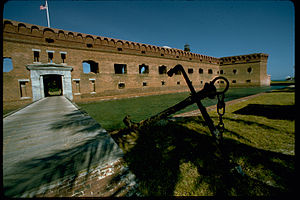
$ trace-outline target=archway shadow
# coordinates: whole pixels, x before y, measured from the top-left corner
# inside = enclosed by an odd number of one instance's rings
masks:
[[[153,126],[139,132],[135,146],[126,148],[125,159],[128,164],[131,171],[135,174],[139,181],[140,185],[139,189],[142,194],[148,196],[173,196],[176,186],[182,178],[180,168],[181,164],[190,162],[197,169],[199,176],[197,177],[194,185],[190,186],[191,190],[201,190],[202,185],[208,185],[209,192],[214,195],[277,195],[288,194],[294,191],[291,179],[293,179],[295,171],[295,163],[294,156],[287,155],[255,148],[231,139],[224,139],[224,148],[232,161],[243,160],[242,169],[247,172],[245,176],[237,175],[226,171],[224,164],[216,154],[216,149],[213,143],[213,139],[208,132],[200,133],[183,126],[181,122],[204,123],[200,119],[194,118],[182,118],[175,121],[161,121]],[[121,141],[117,135],[113,135],[114,138],[121,146],[126,147],[126,141]],[[261,171],[256,173],[258,167]]]

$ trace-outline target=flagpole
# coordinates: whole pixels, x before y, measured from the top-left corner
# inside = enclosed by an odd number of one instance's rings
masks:
[[[50,24],[49,13],[48,7],[47,0],[46,1],[46,5],[45,3],[47,16],[48,27],[50,28]]]

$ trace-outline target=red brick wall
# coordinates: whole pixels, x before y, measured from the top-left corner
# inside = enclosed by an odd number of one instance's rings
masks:
[[[10,72],[4,72],[3,77],[4,95],[3,102],[20,101],[20,96],[18,79],[30,79],[30,71],[26,69],[26,65],[33,63],[33,53],[32,49],[40,49],[40,63],[48,63],[48,55],[47,50],[54,51],[53,63],[62,64],[61,52],[66,52],[65,64],[73,67],[72,75],[72,79],[80,79],[80,94],[76,96],[75,83],[72,83],[74,101],[84,101],[90,98],[102,96],[122,96],[136,92],[136,95],[149,93],[152,94],[156,91],[159,93],[176,92],[171,88],[177,88],[179,91],[186,87],[184,79],[180,74],[169,78],[166,74],[158,74],[158,67],[162,65],[166,65],[168,70],[178,64],[182,64],[187,72],[189,68],[193,68],[193,74],[188,74],[194,86],[200,89],[206,82],[210,81],[213,77],[218,76],[222,68],[226,73],[222,75],[231,80],[236,80],[236,84],[231,84],[231,86],[248,86],[261,85],[268,77],[266,73],[266,54],[255,54],[218,58],[192,53],[177,49],[171,49],[127,41],[108,38],[56,29],[51,29],[44,27],[13,21],[3,20],[4,26],[4,30],[3,46],[4,44],[3,56],[12,58],[14,69]],[[99,73],[83,73],[82,62],[87,60],[91,60],[98,63],[99,69]],[[127,64],[127,74],[115,74],[114,69],[114,64]],[[144,64],[149,66],[149,74],[139,74],[139,65]],[[96,94],[91,94],[91,86],[90,79],[95,79],[95,84]],[[125,89],[119,89],[117,85],[121,82],[125,83]],[[253,72],[249,75],[246,70],[249,66],[253,68]],[[238,73],[234,76],[231,71],[238,68]],[[203,69],[204,73],[199,75],[199,68]],[[212,69],[213,73],[208,75],[208,69]],[[29,86],[29,96],[32,97],[32,92]],[[143,86],[143,82],[147,82],[147,86]],[[93,47],[86,47],[89,43]],[[249,79],[252,83],[245,83]],[[234,64],[233,59],[238,59]],[[165,86],[161,85],[164,80]],[[180,81],[180,85],[176,84]]]

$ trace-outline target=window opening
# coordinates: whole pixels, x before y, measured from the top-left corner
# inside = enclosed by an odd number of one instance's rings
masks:
[[[233,71],[233,74],[236,74],[237,72],[237,70],[235,68]]]
[[[159,74],[166,74],[167,72],[167,67],[163,65],[161,66],[159,66],[158,71],[159,69]]]
[[[236,83],[236,80],[232,80],[232,83]]]
[[[80,94],[80,80],[75,80],[75,92],[76,90],[75,94]]]
[[[250,74],[252,72],[252,68],[250,66],[247,70],[248,73]]]
[[[91,82],[91,92],[93,93],[97,92],[95,90],[95,80],[90,80]]]
[[[93,45],[88,43],[88,44],[85,45],[89,48],[92,48],[93,46]]]
[[[203,74],[203,69],[201,67],[199,70],[199,74]]]
[[[165,81],[161,81],[162,86],[165,85]]]
[[[193,73],[193,68],[188,68],[188,73],[191,74]]]
[[[66,55],[65,53],[61,53],[62,64],[63,63],[65,63]]]
[[[33,52],[34,54],[34,62],[39,62],[39,58],[40,56],[39,51],[35,51]]]
[[[127,74],[127,68],[126,64],[114,64],[115,75],[116,74]]]
[[[141,51],[142,54],[145,54],[145,51]]]
[[[24,97],[28,97],[27,92],[26,86],[27,82],[28,81],[19,81],[20,87],[20,92],[21,98]]]
[[[119,89],[124,89],[125,87],[125,83],[119,83],[118,86]]]
[[[208,74],[213,74],[213,70],[212,69],[208,69]]]
[[[220,70],[220,74],[224,74],[224,71],[222,70]]]
[[[3,58],[3,72],[8,72],[12,71],[13,67],[12,59],[10,58]]]
[[[139,66],[139,74],[148,74],[149,72],[149,66],[148,66],[144,64],[140,65]]]
[[[48,52],[48,61],[49,63],[53,63],[53,52]]]
[[[180,81],[177,81],[177,85],[180,85]]]
[[[164,54],[161,54],[161,56],[164,56]]]
[[[117,48],[118,51],[122,51],[122,48]]]
[[[83,72],[86,73],[91,73],[89,72],[95,73],[99,73],[99,70],[98,63],[90,60],[88,61],[84,61],[82,62]]]
[[[246,80],[246,83],[251,83],[251,80]]]
[[[147,86],[147,82],[143,82],[143,86]]]
[[[48,38],[47,38],[44,40],[48,43],[54,43],[54,39]]]

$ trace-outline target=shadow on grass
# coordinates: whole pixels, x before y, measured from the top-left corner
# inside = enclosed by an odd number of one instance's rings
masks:
[[[235,113],[233,114],[250,115],[261,116],[266,117],[270,119],[292,120],[295,120],[295,105],[274,105],[256,104],[248,104],[247,106],[240,109],[232,113]]]
[[[203,190],[202,185],[208,185],[207,191],[204,191],[204,195],[210,194],[217,195],[274,195],[287,194],[293,191],[293,184],[291,180],[294,176],[295,170],[294,156],[286,155],[263,150],[252,147],[231,139],[224,139],[224,148],[233,161],[242,160],[242,168],[248,175],[242,176],[229,173],[221,159],[217,156],[215,147],[209,133],[198,133],[180,124],[185,122],[202,123],[198,118],[187,118],[173,122],[168,122],[161,124],[157,124],[145,130],[139,132],[135,146],[128,148],[125,154],[125,159],[128,164],[130,169],[137,177],[140,182],[140,191],[143,195],[150,196],[172,196],[178,183],[182,180],[182,175],[180,169],[180,164],[189,162],[196,167],[199,174],[194,183],[190,185],[188,191],[180,191],[180,188],[176,190],[183,193],[180,195],[190,195]],[[126,147],[126,141],[121,141],[117,135],[113,135],[114,139]]]
[[[97,123],[88,116],[83,116],[79,111],[74,111],[73,113],[65,115],[63,120],[51,124],[50,130],[53,130],[55,134],[61,134],[63,129],[70,129],[71,133],[65,138],[58,136],[56,137],[56,141],[40,141],[46,145],[44,145],[45,149],[41,148],[40,152],[44,155],[40,157],[35,157],[31,159],[19,162],[6,172],[4,178],[4,195],[10,197],[19,197],[24,193],[44,185],[46,186],[44,193],[46,193],[51,189],[48,184],[62,179],[69,178],[66,184],[70,184],[70,188],[74,187],[75,181],[83,170],[89,172],[96,166],[103,166],[122,157],[124,152],[116,145],[108,133]],[[68,147],[61,148],[57,147],[58,142]],[[67,195],[58,193],[55,195]],[[119,176],[123,176],[125,174],[118,174]],[[76,135],[76,137],[68,137]],[[88,173],[85,176],[87,179]]]

